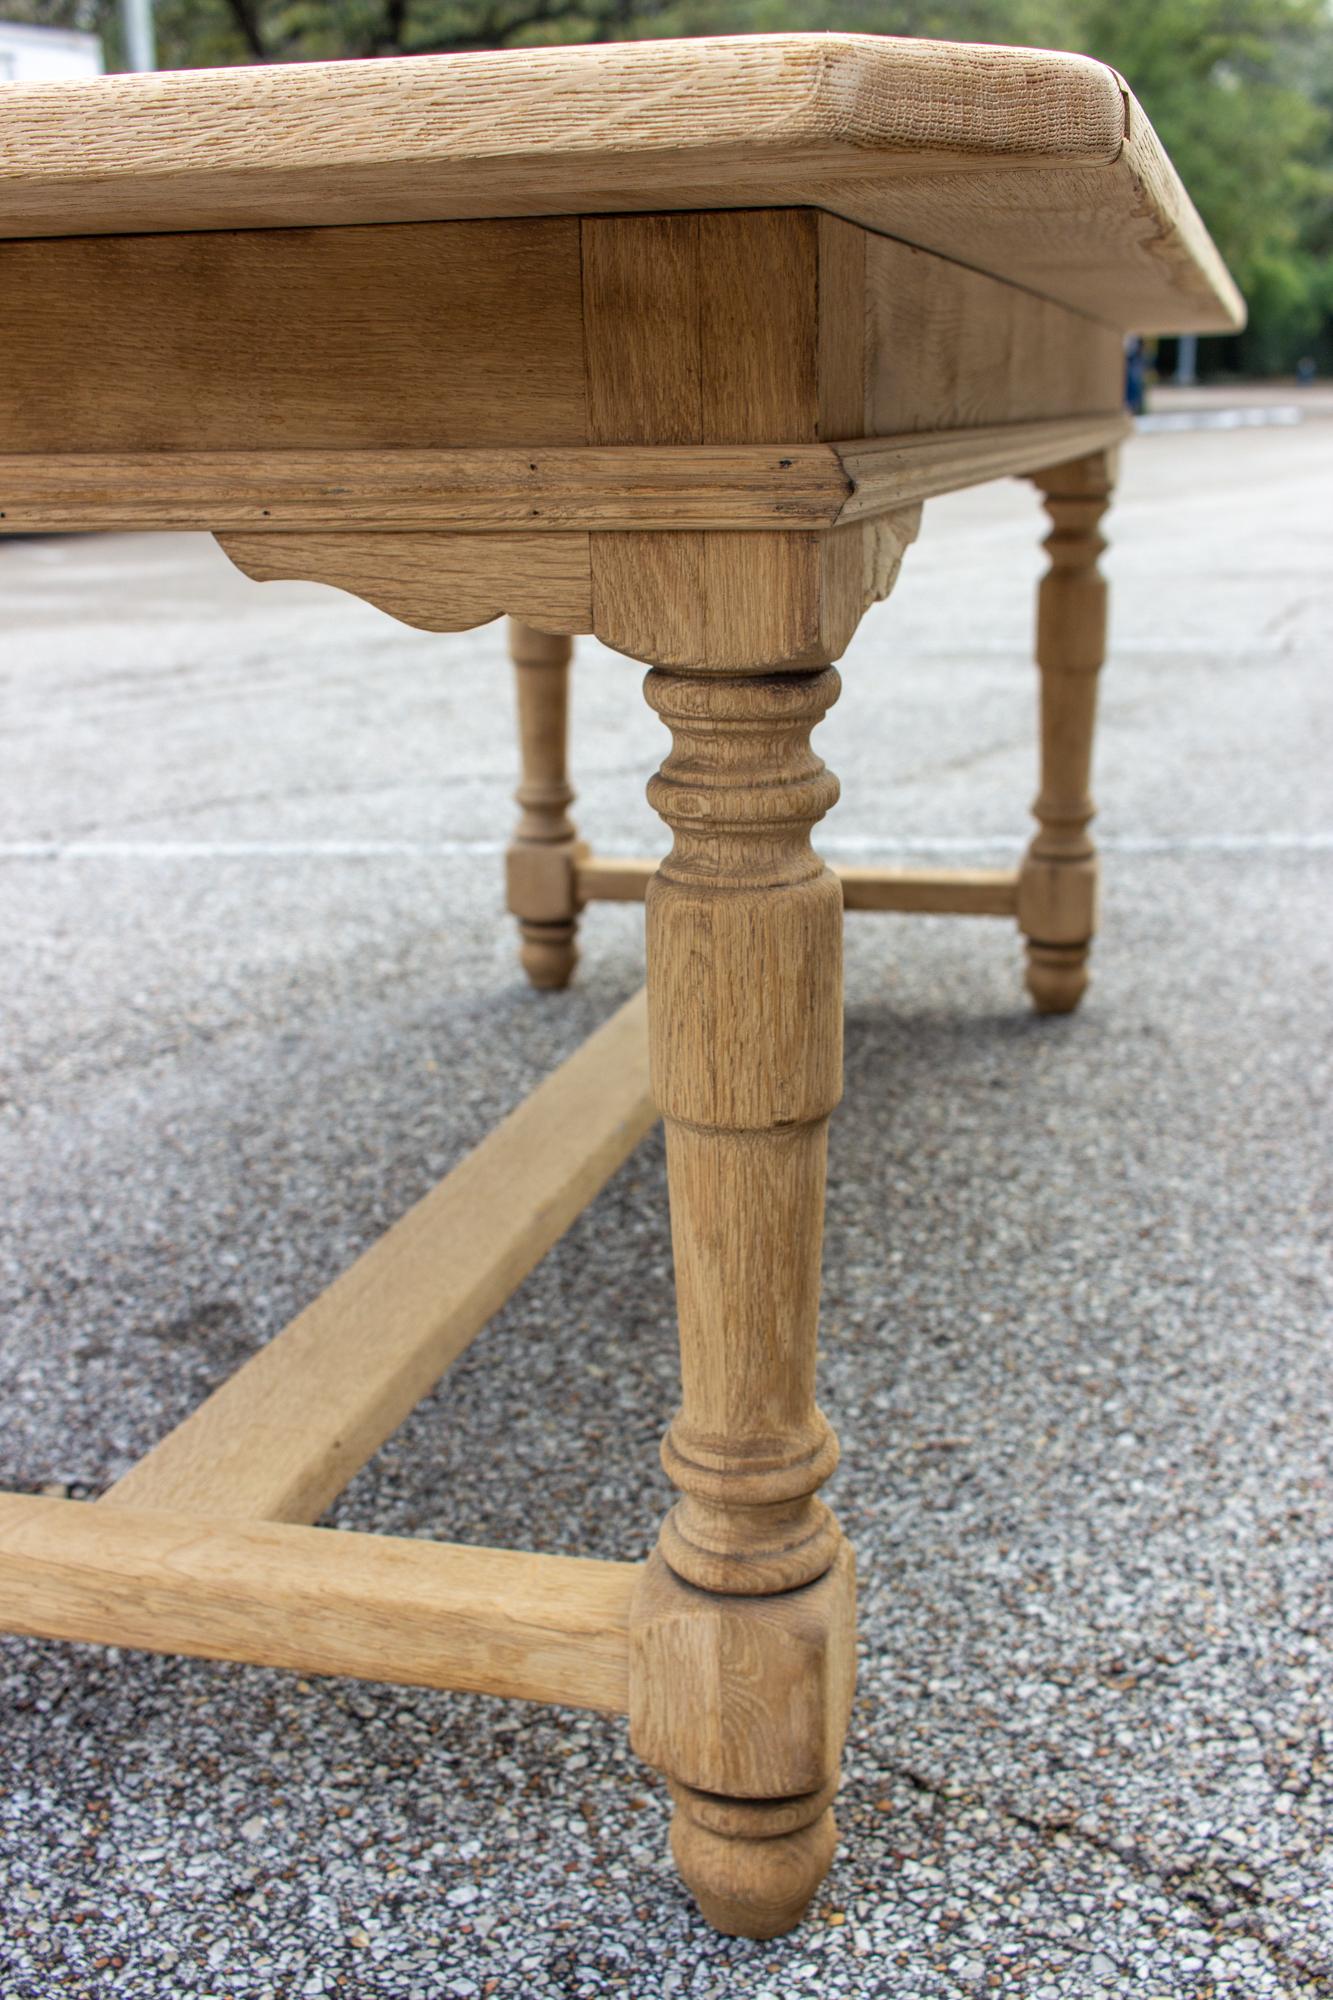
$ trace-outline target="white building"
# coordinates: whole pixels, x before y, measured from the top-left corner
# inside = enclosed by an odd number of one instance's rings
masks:
[[[100,38],[90,33],[0,20],[0,84],[7,81],[32,82],[100,75],[104,69]]]

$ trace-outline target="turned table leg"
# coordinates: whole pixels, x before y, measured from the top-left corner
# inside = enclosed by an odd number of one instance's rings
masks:
[[[679,1869],[709,1921],[727,1933],[771,1937],[797,1923],[831,1860],[836,1835],[831,1810],[854,1675],[854,1585],[851,1552],[817,1490],[836,1464],[836,1441],[814,1398],[827,1122],[841,1089],[841,888],[810,847],[809,830],[835,800],[838,785],[809,746],[810,732],[837,694],[839,677],[831,670],[718,680],[656,669],[646,677],[647,698],[673,732],[674,746],[648,796],[674,833],[673,850],[648,889],[648,987],[654,1094],[665,1119],[684,1400],[663,1444],[664,1465],[680,1493],[643,1575],[631,1624],[631,1739],[639,1755],[668,1774],[676,1809],[672,1840]]]
[[[509,621],[509,645],[515,669],[522,779],[514,797],[522,810],[507,855],[507,902],[519,925],[521,962],[532,985],[546,990],[567,986],[577,960],[576,829],[567,811],[575,796],[567,775],[568,684],[572,642],[568,637],[541,632],[512,617]]]
[[[1021,869],[1018,897],[1018,923],[1027,940],[1027,986],[1038,1013],[1068,1013],[1077,1007],[1088,982],[1087,962],[1097,919],[1098,860],[1087,829],[1095,810],[1090,790],[1098,673],[1105,653],[1107,586],[1096,565],[1105,544],[1098,527],[1112,495],[1116,454],[1105,450],[1034,475],[1053,525],[1045,542],[1052,564],[1039,586],[1036,653],[1040,674],[1040,788],[1032,809],[1039,825]]]

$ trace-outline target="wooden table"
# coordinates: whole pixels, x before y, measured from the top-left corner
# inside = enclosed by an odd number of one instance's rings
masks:
[[[24,1632],[628,1711],[635,1749],[670,1780],[679,1868],[712,1924],[761,1937],[795,1924],[827,1867],[853,1672],[853,1559],[819,1491],[838,1455],[814,1388],[827,1119],[841,1092],[840,938],[843,906],[1015,915],[1037,1008],[1067,1012],[1081,996],[1096,904],[1088,782],[1106,595],[1095,566],[1122,420],[1122,334],[1237,327],[1240,300],[1142,111],[1113,71],[1073,56],[826,34],[145,76],[6,89],[0,99],[0,526],[7,531],[207,528],[251,577],[322,579],[435,632],[516,616],[525,772],[509,890],[538,983],[567,978],[580,903],[646,892],[648,987],[341,1279],[93,1505],[12,1494],[0,1499],[0,1624]],[[662,1452],[679,1495],[645,1564],[600,1562],[327,1531],[311,1525],[662,1114],[666,1121],[684,1397]],[[1035,478],[1053,524],[1038,616],[1042,751],[1035,840],[1015,873],[828,871],[809,838],[838,792],[809,738],[840,688],[833,666],[870,601],[887,594],[929,496],[1007,473]],[[650,667],[645,692],[675,740],[649,795],[675,837],[663,866],[589,859],[569,823],[563,723],[569,635],[586,631]]]

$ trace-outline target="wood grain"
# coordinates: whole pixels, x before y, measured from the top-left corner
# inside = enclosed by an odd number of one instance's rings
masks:
[[[323,583],[349,592],[411,626],[430,631],[456,631],[476,627],[508,612],[541,631],[572,634],[594,630],[589,540],[587,534],[280,533],[228,533],[217,536],[220,546],[237,567],[256,581],[299,580]]]
[[[312,1522],[411,1410],[634,1149],[657,1117],[648,1087],[644,998],[640,994],[619,1011],[343,1275],[112,1487],[99,1505],[166,1508],[218,1516]]]
[[[818,215],[799,209],[669,217],[585,217],[581,226],[590,444],[786,444],[816,441],[819,413],[818,293],[821,227]]]
[[[885,437],[906,432],[944,432],[996,425],[1015,426],[1040,419],[1123,414],[1123,341],[1118,331],[994,278],[898,242],[872,236],[865,239],[867,343],[866,437]]]
[[[0,342],[6,361],[0,440],[9,451],[132,452],[387,448],[585,443],[577,221],[551,219],[356,229],[308,229],[37,241],[0,245]]]
[[[858,438],[869,433],[869,383],[879,364],[873,354],[867,300],[867,262],[871,241],[863,229],[822,213],[817,224],[816,322],[817,436],[827,442]]]
[[[714,527],[753,528],[744,542],[678,517],[681,534],[648,526],[635,535],[595,528],[590,542],[594,629],[612,648],[657,665],[740,672],[786,664],[803,668],[840,656],[867,604],[888,592],[917,523],[912,510],[932,495],[1106,445],[1124,434],[1119,337],[1073,314],[977,274],[872,239],[842,223],[801,211],[674,218],[593,218],[584,220],[584,327],[590,430],[593,445],[651,450],[782,445],[779,464],[786,479],[823,443],[847,483],[839,503],[826,488],[809,510],[787,509],[782,539],[737,513]],[[861,420],[873,433],[861,439],[830,436],[837,426]]]
[[[653,663],[726,672],[819,664],[842,653],[866,605],[890,588],[924,496],[1066,459],[1123,431],[1105,332],[995,281],[867,239],[863,231],[809,210],[374,230],[285,231],[16,245],[6,253],[23,283],[7,303],[19,335],[13,442],[29,447],[0,458],[0,530],[209,526],[247,575],[329,582],[429,631],[468,628],[507,611],[546,633],[594,631],[617,650]],[[126,362],[118,375],[47,366],[82,338],[84,294],[97,302],[106,353]],[[843,426],[897,416],[907,428],[892,436],[838,437]],[[986,422],[1012,393],[1026,414],[1020,422]],[[384,348],[361,391],[372,328]],[[149,326],[164,331],[174,366],[164,370]],[[1035,328],[1037,375],[1020,362]]]
[[[799,1921],[831,1862],[837,1834],[831,1809],[855,1683],[855,1574],[851,1548],[843,1542],[828,1570],[814,1582],[776,1597],[710,1598],[682,1583],[657,1551],[641,1569],[631,1610],[630,1743],[644,1760],[668,1772],[673,1804],[672,1851],[707,1920],[723,1932],[758,1938],[776,1936]],[[707,1690],[706,1701],[688,1700],[690,1690]]]
[[[128,1647],[400,1684],[455,1689],[622,1713],[628,1706],[628,1619],[639,1566],[261,1522],[218,1521],[161,1509],[114,1510],[79,1502],[5,1494],[0,1495],[0,1629],[40,1637]]]
[[[913,503],[997,478],[1033,472],[1033,458],[1053,450],[1072,455],[1117,443],[1131,428],[1122,411],[1114,405],[1099,413],[944,429],[840,443],[833,448],[851,490],[836,517],[840,525],[899,511]]]
[[[654,215],[623,223],[611,218],[585,218],[580,229],[584,321],[596,331],[587,366],[588,441],[594,445],[690,445],[703,438],[702,350],[699,333],[701,273],[698,216]]]
[[[662,1551],[676,1573],[704,1590],[761,1595],[811,1582],[831,1562],[837,1531],[815,1492],[836,1461],[836,1446],[813,1400],[827,1119],[841,1092],[841,895],[810,845],[810,829],[837,798],[837,784],[809,743],[811,729],[837,696],[838,676],[827,671],[724,682],[654,671],[644,684],[648,701],[672,730],[673,748],[649,788],[649,800],[673,831],[673,847],[647,888],[647,947],[653,1091],[666,1123],[684,1399],[664,1447],[664,1462],[681,1495],[663,1529]]]
[[[852,491],[832,445],[544,447],[535,442],[521,451],[501,449],[99,453],[0,453],[0,530],[15,532],[205,528],[217,532],[448,530],[557,533],[589,528],[793,527],[835,524]],[[1050,462],[1049,449],[1034,442],[1033,465]]]
[[[842,278],[833,295],[845,303],[847,254],[839,233],[811,212],[790,210],[680,218],[668,233],[672,252],[663,266],[657,218],[584,219],[584,329],[591,442],[747,446],[817,446],[829,414],[856,414],[847,386],[864,366],[863,326],[849,318],[841,341],[831,322],[821,331],[821,283],[830,258]],[[595,532],[590,536],[594,630],[613,649],[653,664],[731,673],[822,664],[842,650],[864,608],[868,570],[861,528],[825,534],[808,532]]]
[[[98,530],[207,529],[220,534],[423,532],[569,534],[571,530],[829,529],[1009,473],[1024,473],[1125,436],[1128,421],[1113,408],[1105,413],[785,446],[707,445],[451,451],[0,454],[0,532],[35,533]]]
[[[1145,115],[1114,71],[1079,55],[830,33],[723,38],[132,77],[9,89],[0,103],[0,233],[20,237],[586,213],[797,206],[816,207],[1052,297],[1129,332],[1227,329],[1242,322],[1243,305]]]
[[[920,505],[916,504],[826,532],[592,535],[594,631],[612,649],[650,664],[721,674],[805,669],[842,656],[867,606],[889,594],[920,523]]]

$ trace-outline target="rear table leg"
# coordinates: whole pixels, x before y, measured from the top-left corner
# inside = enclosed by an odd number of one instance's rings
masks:
[[[1100,451],[1034,475],[1054,527],[1045,542],[1052,563],[1039,588],[1036,650],[1040,676],[1041,786],[1032,810],[1040,826],[1024,860],[1019,881],[1017,921],[1027,940],[1027,986],[1038,1013],[1068,1013],[1076,1008],[1088,983],[1087,961],[1097,920],[1098,858],[1087,830],[1095,809],[1089,792],[1096,709],[1097,678],[1105,653],[1107,587],[1096,562],[1105,545],[1098,526],[1109,504],[1115,475],[1115,452]]]
[[[575,797],[567,775],[568,689],[572,639],[538,631],[513,618],[509,619],[509,645],[515,668],[522,778],[515,796],[522,811],[507,856],[507,898],[510,911],[519,921],[521,963],[532,985],[545,990],[567,986],[577,959],[576,935],[578,914],[575,867],[579,852],[576,830],[567,810]]]

